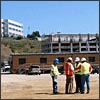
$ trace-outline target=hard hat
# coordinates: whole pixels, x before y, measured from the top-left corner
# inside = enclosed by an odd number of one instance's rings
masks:
[[[81,61],[86,61],[86,58],[81,58]]]
[[[80,59],[81,58],[77,57],[75,58],[75,62],[80,61]]]
[[[56,57],[53,61],[58,64],[59,63],[59,59],[57,58]]]
[[[67,60],[71,60],[72,61],[73,60],[70,56]]]

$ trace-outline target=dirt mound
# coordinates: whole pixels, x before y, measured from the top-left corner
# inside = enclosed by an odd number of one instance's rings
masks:
[[[10,50],[9,46],[4,46],[6,45],[1,44],[1,61],[7,60],[8,56],[12,53],[11,48]]]

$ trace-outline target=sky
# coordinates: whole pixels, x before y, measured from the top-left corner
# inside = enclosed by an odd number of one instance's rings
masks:
[[[5,19],[9,19],[23,23],[24,26],[23,27],[24,36],[27,36],[27,34],[32,34],[33,31],[39,31],[40,35],[47,34],[55,33],[59,32],[65,34],[69,33],[67,34],[88,33],[93,33],[91,34],[99,33],[99,1],[1,1],[1,18]]]

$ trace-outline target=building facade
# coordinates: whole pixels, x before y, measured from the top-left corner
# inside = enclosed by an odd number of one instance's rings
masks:
[[[28,54],[24,53],[26,54],[11,54],[9,57],[9,64],[11,65],[12,73],[16,73],[18,68],[22,66],[24,63],[24,67],[26,63],[27,66],[28,64],[39,65],[42,70],[46,70],[50,69],[51,64],[52,64],[54,59],[57,58],[59,59],[60,63],[58,64],[58,68],[64,65],[66,61],[66,60],[68,57],[72,57],[73,59],[74,62],[75,61],[76,56],[77,57],[81,57],[79,58],[85,57],[87,59],[87,63],[88,62],[92,65],[99,66],[99,61],[100,63],[99,57],[99,53],[82,53],[78,54],[80,53],[75,53],[71,54],[71,53],[68,54],[64,53],[66,54],[62,53],[64,54],[60,53],[61,54],[57,53],[26,53]],[[73,65],[74,63],[73,61]]]
[[[20,35],[23,36],[23,24],[9,19],[1,19],[1,32],[2,36],[7,35],[10,37],[11,36],[16,36]]]
[[[97,34],[55,34],[53,35],[49,35],[47,39],[47,36],[46,39],[43,39],[41,49],[43,50],[40,52],[45,53],[99,53],[99,35]]]

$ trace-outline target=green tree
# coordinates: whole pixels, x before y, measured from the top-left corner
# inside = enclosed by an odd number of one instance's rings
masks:
[[[16,40],[19,40],[24,38],[20,35],[19,34],[16,38]]]
[[[37,40],[37,37],[40,37],[40,35],[39,31],[34,31],[36,32],[32,32],[32,34],[28,34],[27,37],[28,38],[33,40]]]

